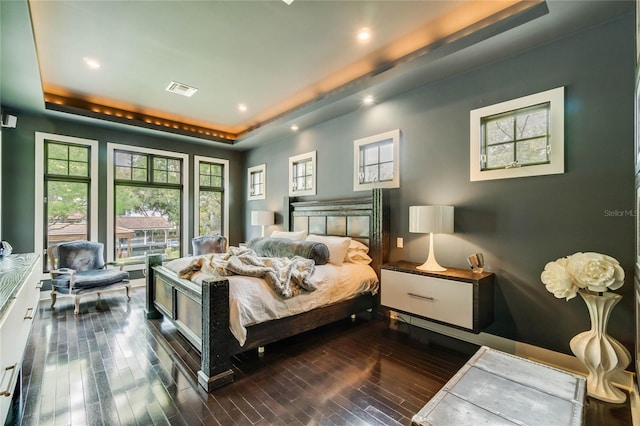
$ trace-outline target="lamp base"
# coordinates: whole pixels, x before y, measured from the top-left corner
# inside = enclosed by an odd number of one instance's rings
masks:
[[[416,268],[424,271],[437,272],[442,272],[447,270],[447,269],[439,265],[435,258],[433,246],[433,233],[430,233],[429,250],[429,254],[427,260],[421,265]]]
[[[416,267],[416,269],[432,272],[442,272],[447,270],[447,269],[441,266],[433,259],[430,258],[421,265]]]

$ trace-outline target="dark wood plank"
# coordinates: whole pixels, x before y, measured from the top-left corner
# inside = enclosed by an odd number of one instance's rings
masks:
[[[135,288],[131,302],[116,293],[104,295],[100,310],[89,300],[83,302],[80,316],[74,317],[72,303],[62,298],[53,312],[46,301],[40,304],[28,345],[23,369],[24,413],[21,424],[158,425],[348,425],[409,425],[411,418],[455,373],[468,359],[477,347],[452,341],[450,346],[443,344],[447,339],[403,326],[398,330],[390,329],[384,321],[359,318],[354,322],[345,320],[267,346],[263,358],[254,350],[238,354],[232,359],[236,382],[208,394],[196,383],[200,362],[198,353],[168,322],[160,320],[147,321],[144,316],[144,288]],[[632,425],[629,404],[613,405],[589,399],[586,425]]]

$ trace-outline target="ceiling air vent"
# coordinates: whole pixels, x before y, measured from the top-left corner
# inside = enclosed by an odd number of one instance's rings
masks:
[[[177,82],[173,81],[167,86],[166,91],[170,92],[188,97],[190,97],[199,89]]]

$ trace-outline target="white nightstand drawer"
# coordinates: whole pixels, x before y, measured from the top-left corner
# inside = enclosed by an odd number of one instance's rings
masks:
[[[381,304],[385,306],[424,317],[470,329],[473,329],[473,284],[469,283],[442,279],[433,277],[382,269]]]

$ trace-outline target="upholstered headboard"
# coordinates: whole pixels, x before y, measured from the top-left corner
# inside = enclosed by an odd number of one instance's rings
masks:
[[[328,200],[299,201],[285,196],[285,204],[284,227],[292,231],[305,231],[310,234],[340,236],[347,236],[357,240],[369,246],[369,256],[373,259],[372,266],[379,276],[381,265],[388,260],[389,244],[388,191],[381,189],[373,189],[369,196],[348,199]]]

